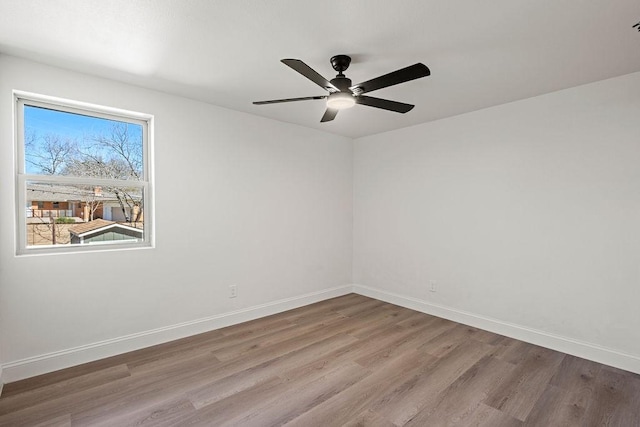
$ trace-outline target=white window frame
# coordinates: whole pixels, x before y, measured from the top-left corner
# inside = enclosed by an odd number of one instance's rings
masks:
[[[16,255],[32,255],[124,250],[155,247],[154,210],[154,192],[152,168],[153,164],[152,146],[153,128],[153,115],[43,95],[20,91],[13,91],[14,100],[15,140],[16,214]],[[143,176],[141,181],[126,181],[127,187],[137,187],[143,189],[143,204],[144,208],[143,241],[111,244],[74,245],[70,244],[60,245],[43,245],[27,246],[26,195],[26,186],[28,181],[36,181],[42,183],[92,185],[106,187],[121,184],[124,180],[66,176],[30,174],[25,173],[24,109],[25,105],[46,108],[59,111],[141,125],[143,134]]]

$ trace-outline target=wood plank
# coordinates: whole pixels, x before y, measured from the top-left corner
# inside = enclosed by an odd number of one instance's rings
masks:
[[[117,365],[117,366],[99,370],[75,377],[62,380],[57,383],[49,384],[44,385],[38,388],[33,388],[20,394],[14,394],[0,399],[0,415],[5,414],[34,406],[46,400],[50,400],[58,398],[71,392],[75,393],[90,389],[100,385],[109,383],[117,379],[125,378],[130,376],[129,368],[125,365]]]
[[[162,401],[155,402],[151,404],[142,404],[133,409],[126,407],[122,408],[109,406],[101,408],[102,410],[98,413],[92,413],[78,412],[72,417],[71,422],[74,427],[79,426],[103,427],[120,426],[137,426],[142,425],[165,426],[169,427],[177,425],[182,420],[196,412],[190,401],[183,396],[178,396]]]
[[[490,354],[481,359],[444,390],[436,395],[436,399],[429,405],[427,401],[421,407],[418,413],[411,419],[407,421],[406,426],[414,426],[437,425],[446,422],[451,425],[469,425],[479,405],[493,392],[499,387],[508,375],[514,370],[515,366],[495,358]]]
[[[197,347],[183,352],[168,352],[150,360],[146,360],[141,364],[135,361],[127,365],[132,376],[137,377],[148,376],[155,372],[170,372],[174,369],[186,364],[196,366],[206,364],[208,367],[221,362],[212,354],[209,346],[205,344],[201,349]]]
[[[563,360],[556,374],[551,378],[550,383],[551,384],[565,390],[570,390],[577,391],[586,388],[591,391],[594,386],[595,380],[599,373],[603,365],[570,355],[566,355]]]
[[[73,415],[80,412],[89,413],[102,413],[105,407],[123,405],[129,408],[135,408],[139,405],[175,394],[180,394],[180,390],[190,387],[205,378],[211,372],[218,372],[220,363],[215,359],[214,363],[210,364],[206,363],[176,365],[168,369],[142,376],[131,376],[113,381],[87,390],[70,393],[64,396],[43,401],[36,405],[0,416],[0,426],[27,425],[36,424],[69,413]]]
[[[378,317],[371,317],[372,321],[364,323],[364,325],[360,324],[355,328],[346,332],[351,335],[364,340],[368,339],[377,334],[382,329],[389,325],[396,325],[401,326],[405,320],[418,319],[423,325],[426,321],[425,316],[419,316],[423,313],[416,313],[405,309],[391,308],[385,308],[381,310]],[[410,324],[413,322],[404,323],[405,326]]]
[[[397,425],[404,425],[424,408],[434,405],[437,400],[437,396],[441,393],[482,358],[491,352],[492,346],[469,339],[459,345],[444,358],[438,359],[429,370],[411,378],[391,393],[373,404],[370,408],[379,413],[383,413],[385,417]]]
[[[366,355],[371,353],[375,353],[381,349],[392,348],[402,341],[409,335],[413,333],[413,329],[403,328],[396,325],[389,325],[367,340],[359,340],[348,346],[339,348],[305,364],[297,365],[278,375],[288,381],[291,381],[297,378],[315,374],[332,369],[337,365],[353,361],[357,361]],[[389,357],[384,360],[385,363],[393,357]]]
[[[249,388],[267,379],[280,374],[293,366],[306,363],[310,360],[315,360],[325,354],[333,351],[338,348],[347,346],[355,342],[355,338],[342,334],[331,336],[322,341],[304,347],[299,350],[268,361],[209,382],[188,392],[189,398],[197,409]]]
[[[322,318],[322,314],[335,313],[342,308],[364,303],[368,302],[371,299],[355,294],[350,294],[345,296],[334,298],[310,305],[301,307],[274,315],[297,324],[303,324],[309,321],[315,321]]]
[[[314,341],[317,334],[326,334],[326,330],[338,323],[344,323],[345,318],[334,314],[325,314],[323,321],[307,324],[302,326],[294,324],[287,328],[286,333],[282,333],[278,330],[272,332],[250,340],[244,340],[235,344],[226,345],[212,351],[212,352],[219,360],[224,361],[234,359],[242,356],[246,356],[252,353],[261,351],[265,348],[270,346],[288,342],[292,340],[299,340],[304,339],[308,341]]]
[[[601,368],[599,364],[566,354],[556,374],[551,379],[548,386],[536,403],[526,420],[525,425],[535,426],[540,425],[548,425],[556,423],[566,426],[581,426],[587,421],[585,418],[586,408],[594,393],[596,378]]]
[[[453,322],[445,321],[444,325],[452,324],[453,328],[445,328],[441,334],[423,344],[419,349],[437,357],[441,357],[445,356],[459,345],[471,339],[475,339],[477,335],[484,339],[475,341],[484,342],[486,335],[482,335],[484,331],[471,327],[465,325],[457,324]]]
[[[383,309],[387,309],[392,306],[387,303],[381,301],[375,300],[369,300],[361,303],[340,308],[341,309],[335,310],[340,314],[347,317],[356,317],[361,314],[376,313]]]
[[[326,427],[341,426],[344,421],[356,417],[366,409],[370,409],[373,403],[381,400],[387,395],[393,394],[396,389],[413,377],[418,376],[431,369],[433,362],[437,360],[432,356],[415,350],[406,352],[400,357],[392,360],[379,369],[344,391],[323,402],[286,424],[288,426],[299,426],[303,427],[321,425]]]
[[[512,417],[494,408],[488,406],[484,404],[480,404],[469,417],[470,423],[465,425],[465,427],[519,427],[523,425],[522,421]],[[551,427],[556,425],[552,423],[552,426],[538,426],[541,427]],[[447,425],[446,423],[441,423],[442,426]]]
[[[536,403],[526,420],[524,425],[531,426],[552,425],[554,424],[568,427],[585,425],[585,420],[586,404],[590,398],[590,393],[582,391],[567,391],[551,384],[550,383]]]
[[[532,344],[507,338],[497,344],[497,349],[495,352],[495,357],[513,364],[520,364],[527,356],[530,350],[537,348]]]
[[[236,394],[211,403],[196,410],[196,413],[181,420],[181,426],[189,426],[210,425],[214,420],[217,425],[228,423],[233,419],[251,411],[256,405],[267,404],[277,405],[278,397],[298,384],[295,382],[289,382],[278,377],[274,377],[265,380]]]
[[[485,403],[522,421],[526,419],[535,404],[546,388],[551,378],[557,371],[565,355],[542,347],[532,346],[506,381],[501,389],[489,396]]]
[[[371,373],[354,362],[342,365],[320,377],[297,388],[289,388],[279,396],[277,404],[265,404],[256,406],[236,419],[230,421],[228,425],[257,426],[255,427],[282,425],[306,412],[355,384]]]
[[[408,350],[417,349],[421,347],[432,339],[432,338],[452,329],[455,325],[447,321],[439,321],[442,319],[426,319],[423,324],[417,323],[404,327],[405,334],[398,334],[401,339],[394,340],[393,344],[383,346],[376,350],[372,348],[355,361],[368,368],[374,369],[385,363],[385,361],[396,357]]]
[[[396,425],[385,419],[382,415],[370,410],[365,410],[352,419],[344,423],[342,427],[396,427]]]
[[[610,367],[602,367],[598,374],[594,385],[593,398],[589,400],[584,418],[589,421],[589,425],[625,426],[640,425],[640,379],[638,375],[632,374]]]
[[[71,418],[70,414],[66,414],[61,416],[33,425],[33,427],[71,427]]]

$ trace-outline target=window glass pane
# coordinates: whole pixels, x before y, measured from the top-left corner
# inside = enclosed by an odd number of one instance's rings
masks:
[[[124,185],[100,186],[85,184],[62,184],[32,181],[27,181],[26,186],[25,208],[26,246],[62,245],[115,244],[143,242],[144,213],[143,198],[144,188]]]
[[[143,180],[143,125],[61,111],[28,105],[24,105],[24,138],[25,168],[26,174],[55,175],[130,180]]]
[[[15,96],[18,107],[17,121],[22,127],[17,134],[19,165],[16,181],[19,202],[17,220],[18,227],[16,252],[20,255],[80,251],[89,246],[105,246],[152,247],[152,217],[148,176],[150,177],[148,153],[151,116],[97,105],[80,104],[71,100],[54,100],[36,95]]]

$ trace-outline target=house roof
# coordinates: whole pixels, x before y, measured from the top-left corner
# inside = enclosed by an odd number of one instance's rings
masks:
[[[102,219],[98,219],[91,221],[71,226],[69,229],[69,232],[78,236],[82,237],[99,232],[105,231],[112,228],[121,229],[132,231],[142,234],[143,230],[135,227],[131,227],[126,225],[115,222]]]
[[[26,201],[49,201],[54,202],[77,201],[86,201],[91,200],[110,201],[117,200],[116,194],[102,189],[100,196],[95,196],[93,186],[79,186],[37,183],[27,183],[27,188]]]
[[[116,222],[102,219],[95,219],[95,220],[75,225],[69,228],[69,231],[77,235],[83,234],[92,231],[111,225],[116,224]]]

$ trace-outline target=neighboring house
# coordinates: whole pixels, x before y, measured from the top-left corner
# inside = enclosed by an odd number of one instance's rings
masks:
[[[53,190],[51,185],[41,184],[28,184],[26,198],[27,218],[69,217],[80,216],[76,214],[81,207],[81,202],[79,196],[75,194],[78,189],[72,187],[66,188],[56,187],[56,191]]]
[[[89,222],[73,225],[69,230],[71,244],[89,244],[95,242],[118,241],[126,240],[139,241],[143,240],[143,230],[115,222],[102,219],[97,219]]]
[[[103,191],[101,187],[91,187],[81,188],[74,186],[66,186],[37,183],[27,184],[27,218],[73,217],[85,222],[100,218],[111,221],[125,222],[132,218],[132,213],[130,207],[125,207],[124,214],[115,194],[107,191]],[[137,213],[134,208],[133,216]]]

